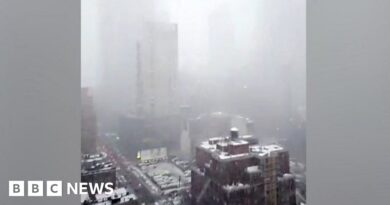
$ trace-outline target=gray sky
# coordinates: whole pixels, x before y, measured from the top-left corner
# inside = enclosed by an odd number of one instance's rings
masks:
[[[135,43],[139,37],[140,23],[150,21],[178,23],[179,61],[178,73],[180,84],[185,90],[180,103],[192,105],[200,111],[215,110],[223,110],[251,115],[259,121],[267,117],[268,121],[260,122],[273,126],[279,119],[286,118],[289,107],[304,114],[306,103],[306,0],[150,0],[146,1],[128,0],[82,0],[82,86],[91,86],[111,100],[109,105],[118,113],[127,111],[126,107],[134,94],[131,90],[133,84],[131,76],[135,76]]]
[[[108,39],[99,39],[99,33],[107,27],[100,18],[113,18],[117,26],[116,31],[125,33],[132,29],[132,22],[140,17],[135,16],[157,16],[157,19],[163,19],[179,24],[180,69],[188,65],[193,65],[184,68],[196,72],[203,68],[197,64],[207,65],[208,57],[208,32],[210,15],[217,10],[224,10],[230,15],[230,19],[235,31],[236,48],[240,54],[240,60],[244,65],[261,54],[263,58],[278,58],[279,63],[294,63],[295,68],[305,70],[305,0],[299,0],[242,0],[238,1],[234,0],[161,0],[155,1],[151,0],[146,2],[134,0],[82,0],[82,85],[94,85],[98,83],[101,72],[98,63],[103,57],[99,51],[101,44],[107,43]],[[272,50],[266,51],[270,46]],[[263,56],[260,51],[265,52]],[[271,52],[278,52],[277,54]]]

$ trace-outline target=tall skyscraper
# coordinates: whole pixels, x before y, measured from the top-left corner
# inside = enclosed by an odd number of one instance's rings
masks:
[[[202,143],[196,150],[196,165],[193,170],[192,175],[192,205],[201,205],[211,204],[220,205],[230,204],[239,205],[295,205],[295,193],[294,178],[289,173],[289,156],[287,151],[282,147],[278,145],[260,145],[254,139],[250,139],[248,136],[239,136],[238,130],[233,128],[229,137],[216,137]]]
[[[95,154],[96,152],[96,148],[97,128],[96,113],[94,107],[94,103],[91,89],[89,88],[82,88],[81,93],[81,152],[84,154]]]
[[[177,81],[178,57],[178,30],[176,24],[168,23],[147,22],[143,24],[140,37],[134,47],[136,54],[135,72],[133,85],[126,94],[132,95],[134,99],[128,106],[130,111],[130,115],[121,115],[119,119],[119,135],[121,139],[121,148],[128,156],[135,157],[137,152],[144,149],[151,149],[163,147],[177,151],[180,146],[180,119],[176,88]]]
[[[178,63],[178,30],[176,24],[166,23],[145,23],[142,37],[136,45],[137,52],[136,93],[136,114],[140,117],[159,117],[168,115],[177,114],[179,110],[177,104],[176,87]]]
[[[185,158],[190,159],[191,155],[191,147],[190,128],[189,117],[190,109],[192,109],[188,106],[182,106],[181,109],[181,124],[180,143],[180,151],[181,157]]]

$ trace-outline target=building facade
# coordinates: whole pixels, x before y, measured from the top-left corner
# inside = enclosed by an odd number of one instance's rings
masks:
[[[93,98],[92,91],[90,88],[82,88],[81,93],[81,152],[84,154],[95,154],[96,152],[97,127],[97,122],[96,115]]]
[[[136,92],[136,116],[141,117],[158,117],[176,114],[178,114],[177,95],[176,87],[177,81],[178,57],[178,35],[177,24],[167,23],[153,23],[145,23],[142,37],[138,42],[136,47],[137,51]]]
[[[116,186],[116,168],[113,164],[108,158],[106,153],[102,152],[102,153],[91,155],[87,154],[82,156],[81,165],[81,182],[94,183],[100,184],[101,183],[112,183],[114,189]],[[90,194],[90,196],[93,200],[94,196]],[[91,193],[89,189],[87,193]],[[104,191],[108,191],[105,188]]]
[[[259,145],[257,141],[248,136],[239,136],[238,130],[232,128],[230,136],[211,138],[196,148],[196,163],[193,169],[191,183],[192,183],[191,196],[193,205],[204,205],[208,204],[223,205],[231,204],[238,205],[295,205],[295,195],[294,178],[289,173],[289,156],[287,151],[282,147],[278,145]]]

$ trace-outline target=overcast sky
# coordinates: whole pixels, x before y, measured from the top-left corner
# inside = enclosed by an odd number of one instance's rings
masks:
[[[112,100],[109,105],[117,112],[127,112],[126,107],[134,94],[130,89],[134,86],[131,76],[135,75],[136,62],[135,43],[139,37],[141,23],[151,21],[178,23],[179,62],[178,73],[180,84],[186,89],[180,103],[189,104],[205,111],[218,109],[250,115],[254,118],[262,119],[268,117],[266,121],[260,123],[276,124],[271,119],[286,118],[289,106],[295,111],[300,110],[304,112],[306,104],[306,0],[300,0],[128,0],[82,0],[82,86],[92,86]]]

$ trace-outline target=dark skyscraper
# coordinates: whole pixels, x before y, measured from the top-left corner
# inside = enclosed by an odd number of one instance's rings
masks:
[[[93,97],[92,94],[91,89],[87,88],[82,88],[81,93],[81,152],[84,154],[95,154],[96,152],[97,125],[96,114],[94,107]]]

